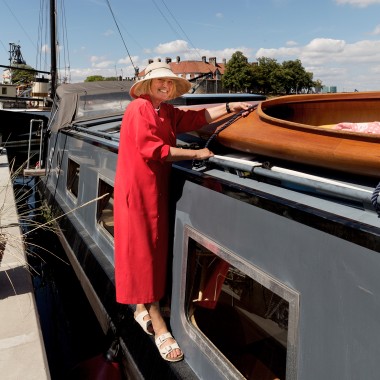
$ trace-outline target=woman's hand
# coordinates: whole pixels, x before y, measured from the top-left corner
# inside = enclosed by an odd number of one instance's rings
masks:
[[[227,103],[205,109],[205,116],[208,123],[210,123],[217,119],[230,113],[236,113],[243,110],[246,110],[246,112],[243,112],[242,116],[246,116],[253,110],[253,106],[249,103],[245,102],[231,102]]]
[[[247,110],[247,112],[245,112],[241,115],[245,117],[246,116],[250,113],[249,108],[253,107],[252,106],[251,104],[244,102],[231,102],[226,104],[226,111],[228,114],[228,108],[232,113],[236,113],[242,110]]]
[[[204,160],[209,158],[215,155],[207,148],[203,148],[201,149],[196,150],[192,151],[194,152],[196,157],[194,157],[194,159],[199,160]]]

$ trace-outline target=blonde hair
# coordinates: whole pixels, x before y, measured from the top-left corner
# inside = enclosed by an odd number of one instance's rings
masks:
[[[138,96],[145,94],[152,95],[151,86],[151,84],[153,80],[158,78],[154,78],[152,79],[150,79],[142,81],[139,85],[138,89],[136,89],[135,94]],[[177,90],[177,82],[176,80],[172,80],[173,86],[171,89],[170,93],[168,95],[170,99],[176,92]]]

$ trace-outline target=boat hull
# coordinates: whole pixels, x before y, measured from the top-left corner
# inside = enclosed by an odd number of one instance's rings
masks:
[[[225,146],[241,151],[350,173],[369,176],[378,176],[380,171],[380,135],[374,134],[350,132],[335,130],[328,126],[342,122],[366,122],[380,120],[380,92],[373,93],[308,95],[299,95],[277,98],[260,103],[255,111],[246,117],[239,119],[224,130],[218,136],[218,141]],[[208,137],[215,128],[221,125],[225,120],[202,129],[201,136]]]

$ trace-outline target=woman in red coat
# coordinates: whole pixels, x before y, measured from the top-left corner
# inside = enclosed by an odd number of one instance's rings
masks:
[[[117,166],[114,189],[115,251],[115,280],[117,302],[125,304],[136,304],[135,318],[145,332],[155,336],[156,344],[162,357],[169,361],[180,361],[183,357],[183,353],[170,333],[160,312],[159,300],[164,296],[168,248],[168,190],[171,162],[183,160],[204,160],[214,155],[208,148],[196,150],[176,148],[176,134],[197,129],[229,112],[235,112],[249,108],[250,104],[237,102],[196,111],[182,111],[164,102],[188,92],[191,86],[190,82],[175,75],[168,64],[161,62],[156,62],[147,66],[144,77],[131,87],[130,94],[135,100],[130,103],[125,112],[122,123]]]

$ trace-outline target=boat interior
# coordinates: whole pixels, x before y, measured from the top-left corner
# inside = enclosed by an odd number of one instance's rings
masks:
[[[367,93],[355,94],[355,98],[348,94],[338,94],[300,95],[287,96],[278,98],[274,98],[261,103],[258,109],[258,113],[264,120],[295,123],[307,126],[322,127],[328,127],[343,122],[371,122],[380,120],[380,93]]]

